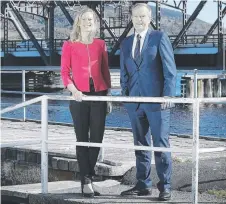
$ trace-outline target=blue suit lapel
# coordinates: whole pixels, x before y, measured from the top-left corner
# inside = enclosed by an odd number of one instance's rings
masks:
[[[148,29],[147,34],[146,34],[142,49],[141,54],[142,57],[143,55],[145,50],[146,50],[151,39],[151,31],[152,30]]]
[[[135,34],[134,36],[134,34],[129,37],[127,42],[128,44],[129,57],[130,57],[132,62],[133,62],[136,67],[137,65],[134,60],[132,53],[133,42]]]
[[[133,60],[132,49],[134,37],[134,34],[130,36],[128,40],[129,52],[130,52],[129,55]]]
[[[146,34],[145,38],[141,52],[141,59],[139,64],[137,64],[138,70],[143,61],[143,57],[146,49],[147,49],[149,44],[151,40],[151,36],[152,34],[150,29],[149,28]]]

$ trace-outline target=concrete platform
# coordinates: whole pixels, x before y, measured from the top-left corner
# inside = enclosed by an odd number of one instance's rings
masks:
[[[13,196],[17,198],[24,199],[32,203],[157,203],[158,192],[155,186],[158,180],[154,166],[154,161],[152,161],[153,196],[146,198],[120,198],[119,193],[136,182],[135,175],[135,158],[133,150],[117,149],[117,151],[113,148],[105,149],[105,163],[98,163],[95,169],[97,175],[105,179],[103,176],[107,176],[115,180],[112,184],[102,183],[99,188],[103,195],[99,198],[91,199],[85,199],[80,196],[80,186],[79,182],[75,182],[74,174],[79,171],[76,158],[76,150],[73,144],[76,139],[72,126],[55,125],[49,124],[49,140],[54,143],[49,143],[49,175],[54,170],[58,170],[57,174],[61,176],[60,181],[56,182],[49,182],[50,193],[47,195],[41,195],[40,184],[16,185],[14,184],[35,183],[40,182],[40,153],[41,145],[36,145],[16,146],[13,148],[5,148],[2,152],[2,175],[15,179],[23,173],[23,178],[16,183],[12,183],[11,186],[2,186],[2,194],[6,197]],[[210,153],[200,154],[199,189],[200,195],[200,201],[212,203],[216,202],[226,203],[226,199],[216,197],[208,194],[208,190],[216,189],[217,190],[222,189],[226,190],[226,161],[225,152],[216,152]],[[190,196],[191,181],[191,165],[192,153],[172,153],[173,165],[172,186],[173,192],[172,203],[188,203],[191,201]],[[2,134],[1,139],[2,144],[18,141],[30,140],[40,138],[41,132],[41,127],[40,123],[2,120],[1,125]],[[133,144],[133,139],[131,130],[127,129],[106,129],[104,137],[104,143],[121,144]],[[170,137],[172,148],[192,149],[192,138],[188,135],[174,135]],[[200,147],[226,147],[226,140],[223,138],[206,138],[200,140]],[[49,177],[49,181],[56,181],[60,177]],[[29,166],[30,163],[35,163],[37,167]],[[56,145],[54,141],[61,141],[61,143]],[[25,168],[17,167],[22,163]],[[69,172],[70,176],[67,174],[64,172]],[[72,181],[62,181],[64,180],[74,180]]]
[[[30,204],[80,204],[101,203],[105,204],[110,203],[134,203],[139,204],[146,203],[150,204],[151,203],[159,204],[164,203],[181,203],[191,203],[191,192],[172,191],[172,198],[170,202],[160,202],[157,198],[159,193],[157,189],[153,188],[151,196],[144,196],[140,197],[136,196],[132,197],[123,197],[119,195],[123,190],[127,190],[131,186],[120,185],[118,182],[110,180],[99,182],[100,183],[95,182],[95,187],[102,195],[91,199],[82,197],[80,187],[80,183],[76,181],[68,181],[50,182],[48,186],[49,188],[49,194],[41,194],[41,184],[32,184],[13,186],[6,186],[2,187],[1,192],[3,201],[7,196],[14,197],[14,199],[19,198]],[[199,203],[226,203],[226,199],[220,199],[213,195],[203,193],[199,195]]]

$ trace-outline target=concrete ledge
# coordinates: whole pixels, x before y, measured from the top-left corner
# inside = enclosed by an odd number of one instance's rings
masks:
[[[29,198],[27,197],[31,194],[40,194],[41,192],[41,183],[36,183],[38,184],[27,184],[21,185],[7,186],[3,186],[1,190],[1,195],[4,196],[9,196],[23,198]],[[80,188],[81,185],[79,181],[75,182],[76,181],[59,181],[57,182],[49,182],[48,185],[48,189],[49,193],[54,192],[62,192],[62,190],[69,190],[76,188]]]
[[[104,160],[103,163],[97,163],[95,168],[95,172],[97,176],[108,176],[106,177],[122,176],[133,166],[131,162],[131,164],[124,164],[115,162],[107,161],[109,160]],[[55,169],[63,170],[68,171],[80,172],[78,163],[77,159],[71,159],[59,157],[52,157],[52,168]]]
[[[41,156],[40,151],[35,150],[31,150],[19,148],[3,148],[2,151],[2,161],[7,160],[23,163],[41,164]],[[130,162],[124,163],[116,162],[108,160],[105,160],[101,163],[97,163],[95,170],[97,176],[113,177],[117,177],[122,176],[130,169],[132,168],[133,164],[134,163],[128,163]],[[73,155],[69,155],[65,158],[63,153],[62,157],[61,154],[57,153],[58,156],[53,156],[57,154],[56,153],[52,154],[50,151],[49,156],[49,168],[51,168],[55,170],[60,170],[74,172],[79,172],[79,166],[77,160],[78,159],[67,158],[69,157],[73,157]]]

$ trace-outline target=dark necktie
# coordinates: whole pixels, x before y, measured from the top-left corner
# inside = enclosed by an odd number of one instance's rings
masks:
[[[140,51],[140,41],[141,37],[138,33],[136,37],[137,37],[137,40],[134,53],[134,59],[137,65],[141,64],[140,63],[141,58]]]

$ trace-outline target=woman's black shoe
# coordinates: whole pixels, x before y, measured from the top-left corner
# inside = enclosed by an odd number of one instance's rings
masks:
[[[93,188],[91,179],[87,176],[84,176],[82,180],[81,181],[81,186],[82,194],[84,197],[88,197],[90,198],[94,197],[95,194]]]
[[[82,184],[81,186],[82,192],[82,196],[91,198],[95,196],[95,192],[93,190],[91,183],[89,184]]]
[[[94,190],[94,195],[97,196],[101,196],[101,194],[97,191]]]

